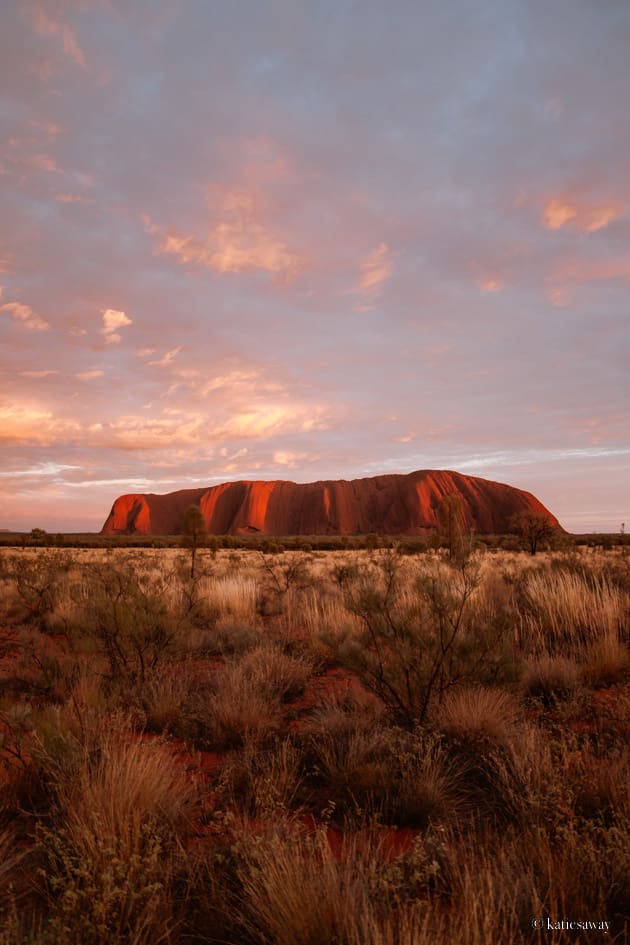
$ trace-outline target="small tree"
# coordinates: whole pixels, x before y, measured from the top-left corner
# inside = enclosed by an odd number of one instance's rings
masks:
[[[44,529],[38,528],[34,528],[31,530],[30,537],[32,544],[42,545],[47,543],[48,533]]]
[[[514,516],[511,523],[512,530],[518,534],[527,547],[531,555],[535,555],[537,551],[539,542],[547,539],[551,537],[555,534],[556,529],[544,513],[528,512],[524,512]]]
[[[361,621],[361,630],[339,629],[325,635],[323,639],[341,663],[357,674],[363,685],[382,701],[398,724],[408,727],[425,723],[432,705],[442,701],[447,690],[465,681],[478,680],[488,673],[493,676],[500,670],[500,640],[484,633],[476,618],[471,599],[479,583],[479,565],[471,558],[462,557],[450,564],[439,561],[428,564],[415,583],[413,594],[401,593],[401,556],[397,549],[386,551],[378,561],[360,571],[338,568],[336,578],[343,590],[345,607]]]
[[[208,537],[205,521],[203,514],[199,506],[195,505],[191,505],[186,511],[184,518],[182,540],[182,545],[190,549],[191,553],[191,566],[190,576],[193,580],[195,576],[196,555],[198,549],[206,544]]]
[[[461,558],[464,554],[464,536],[465,522],[464,509],[462,497],[456,494],[448,494],[442,498],[437,508],[437,514],[439,533],[442,542],[446,545],[450,559]]]

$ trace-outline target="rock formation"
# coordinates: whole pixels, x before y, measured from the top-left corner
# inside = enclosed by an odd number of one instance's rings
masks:
[[[178,491],[164,495],[150,494],[123,495],[116,500],[102,530],[102,534],[133,534],[170,535],[181,533],[185,511],[192,504],[200,505],[209,534],[258,534],[264,536],[300,535],[339,535],[372,533],[402,535],[426,534],[437,528],[437,509],[444,496],[454,494],[461,497],[466,528],[480,534],[506,533],[514,516],[525,512],[546,516],[552,525],[558,526],[557,519],[531,494],[508,485],[448,471],[423,470],[404,475],[391,474],[349,481],[339,480],[300,484],[288,481],[238,481],[200,489]]]

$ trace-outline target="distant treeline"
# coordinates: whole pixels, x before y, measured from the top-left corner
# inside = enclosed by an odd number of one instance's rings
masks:
[[[225,549],[251,550],[273,553],[285,551],[340,551],[398,547],[404,554],[419,554],[445,546],[442,537],[437,534],[414,536],[404,535],[396,536],[370,533],[340,536],[321,535],[305,536],[207,535],[202,546],[214,551]],[[106,549],[111,548],[138,548],[165,549],[182,547],[182,536],[123,535],[103,535],[99,533],[50,533],[37,528],[28,533],[0,532],[0,547],[49,547]],[[564,533],[549,540],[547,546],[557,549],[578,546],[611,548],[630,547],[630,535],[610,533],[570,534]],[[471,535],[475,547],[482,549],[520,550],[524,544],[518,535]]]

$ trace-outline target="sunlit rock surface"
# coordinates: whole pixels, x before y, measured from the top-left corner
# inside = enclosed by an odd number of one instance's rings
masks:
[[[508,532],[512,517],[522,513],[544,514],[552,525],[558,525],[557,519],[532,494],[508,485],[449,471],[423,470],[404,475],[391,474],[354,480],[321,481],[303,484],[286,481],[237,481],[202,489],[183,490],[167,494],[129,494],[117,498],[101,532],[105,534],[133,534],[170,535],[181,533],[186,509],[193,504],[200,505],[210,534],[259,534],[265,536],[296,535],[342,535],[374,533],[417,536],[437,527],[437,509],[443,496],[454,494],[461,497],[466,528],[481,534],[498,534]]]

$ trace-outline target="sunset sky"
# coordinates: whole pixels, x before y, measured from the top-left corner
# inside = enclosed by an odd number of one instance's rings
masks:
[[[0,528],[98,531],[117,495],[127,492],[166,492],[236,479],[343,479],[428,468],[451,469],[515,485],[533,492],[573,532],[630,530],[630,9],[628,0],[394,0],[282,0],[4,0],[0,6]]]

